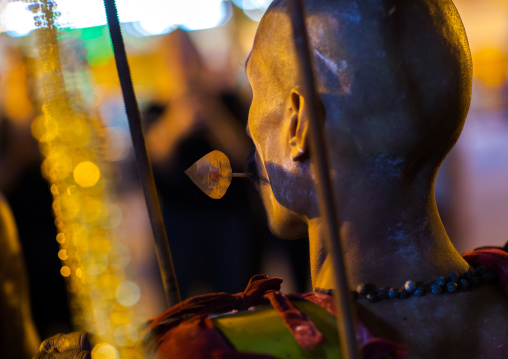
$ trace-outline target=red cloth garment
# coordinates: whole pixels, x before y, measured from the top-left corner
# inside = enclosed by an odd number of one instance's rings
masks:
[[[475,267],[479,266],[483,266],[493,271],[497,277],[498,284],[506,295],[508,295],[508,252],[503,249],[497,248],[482,248],[462,255],[465,260],[471,265]]]
[[[237,310],[245,310],[252,306],[266,305],[271,302],[263,296],[267,293],[280,290],[281,278],[269,278],[263,274],[252,277],[244,292],[231,295],[227,293],[217,293],[198,296],[190,298],[172,307],[158,317],[151,320],[142,336],[141,347],[146,354],[157,354],[159,358],[199,359],[204,358],[218,359],[225,358],[262,358],[267,359],[271,356],[251,356],[240,355],[218,329],[214,327],[212,322],[207,316]]]
[[[142,336],[141,346],[146,354],[157,354],[159,358],[204,359],[269,359],[273,356],[238,352],[214,325],[208,316],[237,310],[245,310],[253,306],[272,304],[275,310],[279,313],[300,346],[311,349],[323,341],[323,335],[309,318],[291,303],[291,299],[296,300],[306,300],[319,305],[335,316],[335,312],[332,297],[321,293],[309,293],[285,295],[279,292],[282,279],[278,278],[270,278],[264,274],[252,277],[244,292],[231,295],[226,293],[209,294],[190,298],[174,306],[158,317],[151,320]],[[373,337],[365,326],[359,321],[358,326],[358,338],[364,352],[364,359],[405,359],[405,351],[401,346],[383,339]]]
[[[148,355],[157,354],[159,358],[202,359],[269,359],[274,357],[268,355],[237,352],[233,346],[214,325],[209,315],[245,310],[251,307],[271,304],[281,317],[299,345],[308,349],[320,344],[324,339],[322,334],[312,321],[293,304],[290,300],[305,300],[318,305],[335,315],[333,299],[330,295],[315,292],[287,295],[280,293],[281,278],[269,278],[266,274],[252,277],[244,292],[235,294],[220,293],[204,295],[190,298],[174,306],[158,317],[151,320],[142,336],[141,348]],[[365,359],[403,359],[407,357],[407,352],[403,346],[381,338],[374,337],[361,321],[357,321],[357,339]],[[463,255],[464,259],[472,266],[484,266],[490,269],[497,275],[498,283],[506,295],[508,295],[508,252],[501,248],[483,248]]]

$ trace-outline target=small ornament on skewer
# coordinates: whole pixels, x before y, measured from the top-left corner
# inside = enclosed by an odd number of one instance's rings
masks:
[[[185,172],[187,175],[205,194],[214,199],[219,199],[224,196],[231,183],[233,177],[244,178],[250,178],[246,173],[233,173],[231,167],[228,157],[220,151],[216,150],[209,153],[197,161],[190,167]]]

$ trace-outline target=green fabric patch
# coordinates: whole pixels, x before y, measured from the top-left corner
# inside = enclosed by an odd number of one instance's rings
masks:
[[[234,346],[238,351],[261,354],[268,354],[280,359],[305,358],[331,358],[336,359],[342,357],[339,349],[339,345],[336,321],[335,317],[323,308],[313,303],[305,301],[292,301],[293,304],[310,318],[325,337],[324,343],[318,345],[312,350],[307,350],[299,346],[281,317],[272,306],[263,306],[251,311],[245,311],[217,316],[212,318],[214,324]]]

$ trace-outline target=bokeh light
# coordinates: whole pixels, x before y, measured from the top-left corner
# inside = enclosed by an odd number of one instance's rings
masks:
[[[114,335],[116,345],[125,346],[133,345],[138,341],[139,335],[137,329],[131,324],[126,324],[120,326],[116,329]]]
[[[62,249],[58,252],[58,256],[60,260],[64,261],[68,259],[67,251],[66,249]]]
[[[130,252],[127,247],[121,244],[115,244],[112,249],[111,264],[111,266],[115,269],[120,270],[126,267],[129,263],[131,259],[131,255]]]
[[[75,182],[82,187],[91,187],[95,185],[99,181],[100,177],[100,170],[96,164],[90,161],[83,161],[76,166],[73,171],[73,174]]]
[[[130,0],[116,0],[120,21],[127,24],[126,30],[137,36],[148,36],[165,34],[178,27],[188,30],[197,30],[213,28],[224,24],[228,21],[231,14],[231,1],[217,0],[188,0],[184,1],[172,0],[145,0],[141,5],[138,1]],[[80,29],[107,25],[103,0],[88,0],[85,4],[79,1],[71,0],[58,0],[58,10],[61,14],[57,23],[60,28],[73,29]],[[33,16],[28,9],[27,3],[21,2],[9,2],[4,6],[0,8],[0,18],[2,25],[0,32],[6,32],[10,35],[18,37],[25,36],[35,29]],[[258,0],[259,4],[267,1]]]
[[[63,233],[59,233],[56,237],[57,242],[61,244],[65,243],[66,239],[65,234]]]
[[[71,271],[69,267],[67,266],[63,266],[60,271],[60,272],[63,277],[67,277],[71,275]]]
[[[93,359],[120,359],[120,355],[118,351],[115,347],[110,344],[106,343],[101,343],[96,345],[93,349],[91,354]]]
[[[64,52],[58,47],[63,40],[55,28],[40,28],[33,33],[37,55],[37,81],[40,85],[40,106],[42,114],[36,118],[31,127],[32,134],[38,140],[43,157],[42,172],[49,182],[54,201],[53,206],[58,233],[56,239],[60,246],[58,256],[62,262],[60,273],[67,281],[75,329],[86,330],[97,334],[102,342],[114,343],[114,338],[119,326],[129,324],[137,328],[145,318],[135,314],[137,310],[134,306],[139,300],[140,290],[133,281],[127,281],[128,275],[126,266],[130,260],[130,251],[119,243],[119,239],[114,236],[112,230],[121,223],[123,218],[121,209],[112,199],[113,193],[112,165],[104,156],[108,138],[105,127],[100,118],[93,116],[80,92],[67,87],[67,80],[79,78],[87,69],[82,61],[71,56],[72,52]],[[127,348],[102,345],[96,348],[94,358],[116,358]],[[80,3],[85,13],[91,5]],[[117,301],[116,288],[119,292],[118,297],[126,306]],[[72,66],[65,66],[67,61],[72,62]]]
[[[232,0],[235,5],[242,9],[247,17],[254,21],[259,22],[264,14],[266,10],[273,0]]]
[[[75,272],[75,273],[78,278],[82,278],[83,277],[83,273],[81,269],[82,268],[77,268]]]
[[[252,10],[259,9],[266,10],[273,0],[232,0],[235,5],[244,10]]]
[[[141,294],[140,288],[136,283],[129,281],[124,281],[117,287],[116,292],[116,298],[119,303],[125,307],[129,307],[135,305],[139,301]]]
[[[7,34],[13,37],[19,37],[27,35],[36,28],[34,22],[33,15],[27,10],[27,3],[21,2],[3,1],[0,7],[0,32],[7,32]]]
[[[108,256],[101,251],[89,251],[85,253],[81,260],[87,269],[86,273],[92,276],[95,276],[99,275],[105,271],[108,265]]]
[[[224,24],[228,21],[231,14],[231,3],[221,0],[200,0],[174,1],[152,0],[146,0],[143,5],[147,15],[141,15],[139,19],[126,29],[133,35],[138,36],[149,36],[166,34],[178,27],[187,30],[199,30],[212,28],[220,26]]]
[[[473,70],[474,76],[482,81],[486,85],[496,88],[500,88],[506,83],[508,67],[508,58],[506,54],[498,48],[490,47],[486,47],[472,54],[474,65]]]
[[[107,210],[108,210],[108,217],[107,219],[103,224],[104,227],[110,229],[114,229],[119,227],[123,221],[123,213],[122,209],[118,206],[113,204],[113,205],[109,206]]]

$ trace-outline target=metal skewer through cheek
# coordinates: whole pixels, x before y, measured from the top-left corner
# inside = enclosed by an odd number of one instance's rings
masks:
[[[299,61],[300,73],[304,88],[304,93],[308,99],[308,108],[310,128],[312,159],[314,166],[317,170],[318,183],[316,187],[318,195],[320,214],[325,225],[327,248],[332,257],[334,279],[335,281],[334,301],[337,312],[337,324],[343,357],[347,359],[359,359],[360,355],[357,343],[352,302],[346,275],[340,239],[338,212],[334,200],[334,195],[330,176],[328,156],[323,127],[323,123],[320,119],[317,100],[318,100],[313,71],[311,55],[305,23],[304,9],[302,0],[289,0],[288,2],[296,51]]]

